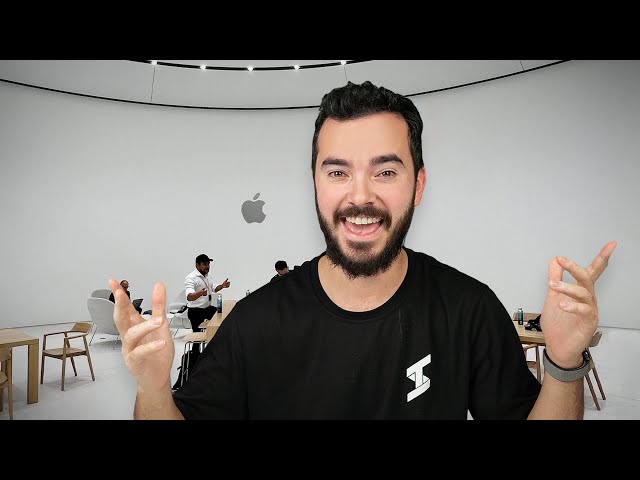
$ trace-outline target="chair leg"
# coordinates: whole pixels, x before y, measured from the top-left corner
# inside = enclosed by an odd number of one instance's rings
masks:
[[[71,362],[75,376],[77,377],[77,372],[75,364],[74,359],[73,357],[70,357]]]
[[[92,367],[92,363],[88,349],[87,350],[87,356],[88,362],[90,369],[92,377],[92,380],[95,381],[95,377],[94,372]]]
[[[4,387],[0,387],[0,412],[4,411],[3,410],[3,405],[4,391]]]
[[[66,366],[66,357],[63,356],[62,359],[62,373],[61,386],[61,390],[64,391],[65,372]]]
[[[594,366],[592,370],[601,394],[603,400],[606,400],[605,394],[604,392],[595,366]]]
[[[183,356],[182,355],[181,366],[181,381],[183,384],[188,377],[188,374],[185,374],[185,371],[188,364],[189,366],[190,354],[190,349],[188,349],[189,343],[191,342],[185,342]],[[186,365],[185,362],[185,357],[186,359]]]
[[[88,345],[87,344],[86,336],[83,336],[83,340],[85,349],[85,354],[87,358],[92,378],[93,381],[95,381],[95,377],[93,369]]]
[[[541,374],[541,364],[540,360],[539,347],[537,346],[535,347],[536,365],[537,379],[539,383],[542,383]]]
[[[41,382],[39,383],[43,384],[44,374],[45,356],[46,355],[42,354],[41,365]]]
[[[90,346],[91,344],[93,339],[97,331],[97,325],[96,325],[93,332],[91,339],[89,343]]]
[[[174,338],[176,338],[178,332],[182,329],[186,329],[187,327],[185,327],[184,322],[184,317],[179,317],[180,323],[177,327],[175,332],[174,333]],[[187,328],[191,328],[191,326],[190,326]]]
[[[585,375],[587,382],[592,396],[596,406],[597,410],[600,411],[601,409],[594,390],[593,387],[591,380],[588,373]]]

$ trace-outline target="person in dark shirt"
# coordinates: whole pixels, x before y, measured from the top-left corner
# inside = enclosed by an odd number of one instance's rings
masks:
[[[548,264],[549,283],[541,319],[549,363],[541,386],[528,369],[522,347],[508,312],[487,285],[428,255],[403,246],[416,207],[420,204],[426,183],[421,143],[423,122],[411,99],[370,83],[349,83],[324,95],[315,124],[311,163],[317,215],[326,243],[326,251],[238,301],[200,357],[195,369],[181,389],[172,395],[169,376],[175,350],[165,315],[166,292],[162,283],[154,285],[153,320],[145,322],[130,306],[117,282],[109,280],[116,297],[115,321],[123,338],[122,356],[138,384],[134,419],[466,419],[468,411],[474,419],[574,419],[583,417],[583,375],[588,364],[583,354],[599,323],[594,284],[605,268],[617,243],[609,241],[586,269],[566,257],[554,256]],[[562,282],[564,270],[573,276],[576,283]]]
[[[286,261],[282,260],[278,260],[275,264],[275,269],[277,273],[271,278],[271,282],[279,278],[288,273],[289,273],[289,269]]]
[[[130,300],[130,295],[131,295],[129,290],[129,282],[126,280],[121,280],[120,285],[123,289],[129,298]],[[110,301],[115,303],[114,293],[112,292],[109,297]],[[141,307],[137,306],[134,306],[134,307],[138,313],[142,313]]]

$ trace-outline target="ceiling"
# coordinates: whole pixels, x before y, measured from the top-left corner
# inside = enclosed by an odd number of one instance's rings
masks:
[[[543,67],[552,67],[558,60],[379,60],[351,61],[341,66],[339,60],[157,60],[158,66],[146,61],[116,60],[0,60],[0,80],[35,87],[74,94],[139,103],[197,108],[248,109],[317,108],[324,93],[349,81],[360,83],[367,80],[405,95],[412,95],[458,87],[520,73]],[[249,65],[259,68],[279,68],[276,70],[244,70]],[[203,64],[214,68],[210,69],[192,68]],[[213,69],[220,67],[235,68],[235,70]],[[301,65],[300,69],[281,69]],[[177,64],[168,67],[162,63]]]
[[[329,63],[338,63],[342,60],[156,60],[159,62],[174,63],[184,65],[195,65],[199,66],[204,64],[206,65],[218,67],[226,67],[245,68],[250,65],[256,67],[290,67],[294,65],[306,66],[321,65]]]

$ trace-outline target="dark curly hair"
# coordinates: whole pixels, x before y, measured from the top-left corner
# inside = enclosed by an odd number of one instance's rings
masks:
[[[315,122],[315,130],[312,145],[312,174],[315,179],[315,167],[318,153],[317,142],[320,130],[326,119],[331,118],[338,120],[356,119],[377,113],[386,112],[397,113],[407,122],[409,133],[409,144],[414,166],[414,174],[417,179],[418,172],[424,165],[422,154],[422,137],[423,123],[419,112],[410,99],[385,88],[375,86],[369,80],[359,84],[348,82],[346,86],[336,88],[323,96],[318,115]]]

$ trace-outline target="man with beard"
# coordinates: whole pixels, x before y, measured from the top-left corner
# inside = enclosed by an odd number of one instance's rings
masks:
[[[323,98],[315,125],[311,163],[318,219],[328,245],[325,252],[238,302],[201,356],[199,367],[173,397],[168,384],[174,349],[164,316],[165,288],[157,283],[153,293],[154,319],[146,323],[133,312],[115,281],[109,282],[117,297],[115,319],[122,336],[125,362],[139,384],[134,418],[241,419],[466,419],[468,411],[475,419],[580,418],[583,412],[583,377],[589,362],[582,356],[597,326],[597,307],[593,286],[617,244],[609,242],[586,269],[561,256],[549,261],[549,287],[542,314],[548,360],[542,387],[527,368],[522,348],[508,312],[488,286],[425,254],[403,247],[415,207],[420,203],[426,183],[421,141],[423,121],[410,99],[367,82],[336,88]],[[561,282],[564,269],[576,279],[576,284]]]
[[[216,301],[214,296],[223,289],[231,287],[228,277],[222,282],[216,282],[212,277],[210,273],[211,260],[207,254],[199,254],[195,260],[195,269],[186,276],[184,283],[188,309],[187,314],[191,324],[193,332],[200,332],[199,326],[203,321],[211,319],[218,309],[212,303]],[[190,371],[196,363],[200,355],[200,344],[193,344],[189,356]],[[171,389],[178,389],[182,384],[182,375],[180,375]]]

